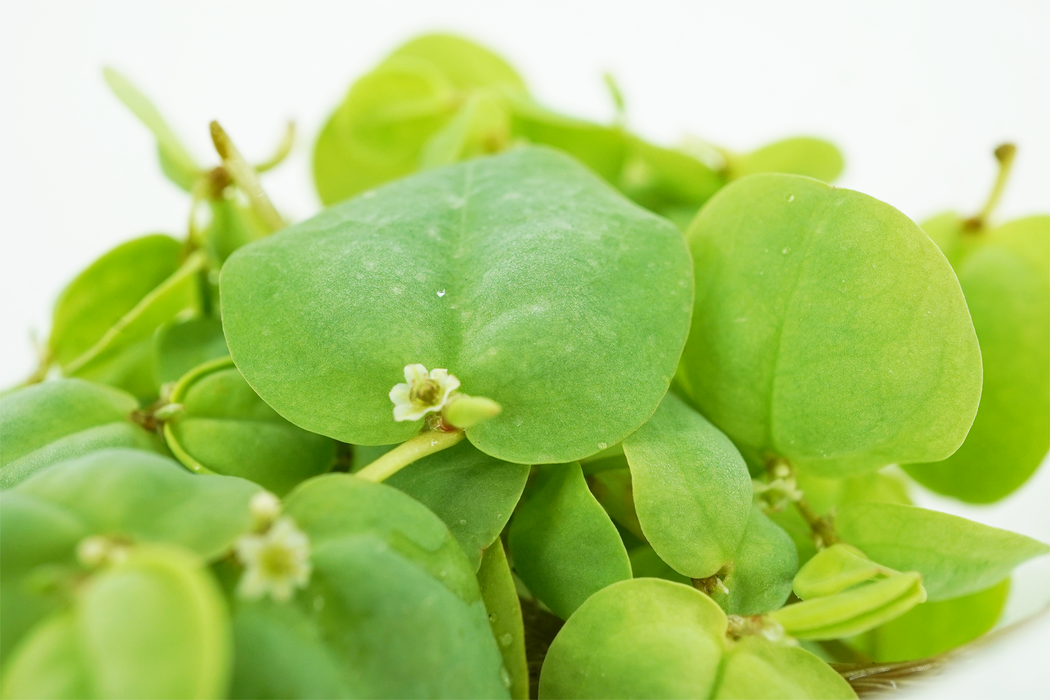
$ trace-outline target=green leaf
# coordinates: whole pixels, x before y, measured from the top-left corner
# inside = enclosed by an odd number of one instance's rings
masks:
[[[976,523],[959,517],[916,507],[881,503],[854,503],[840,508],[835,519],[835,529],[842,540],[856,547],[873,560],[898,571],[919,571],[923,576],[923,582],[931,602],[959,597],[985,589],[1007,577],[1012,569],[1031,558],[1050,553],[1050,547],[1025,536]]]
[[[522,613],[517,591],[502,543],[498,539],[485,552],[478,574],[479,587],[488,613],[493,635],[498,642],[504,663],[503,668],[511,679],[510,693],[513,700],[529,700],[529,675],[527,663]]]
[[[235,539],[250,528],[252,520],[248,507],[251,497],[260,491],[257,486],[245,480],[221,476],[194,476],[172,460],[155,454],[129,449],[107,449],[51,466],[18,485],[15,491],[58,506],[80,520],[90,533],[121,536],[135,540],[170,543],[186,547],[206,558],[212,558],[226,551]]]
[[[837,639],[862,633],[898,617],[926,599],[926,593],[923,588],[921,575],[916,572],[896,574],[878,581],[861,585],[842,592],[789,605],[771,613],[772,617],[783,626],[787,634],[799,639]]]
[[[725,184],[725,179],[695,157],[679,151],[659,147],[630,135],[627,139],[627,155],[617,184],[622,191],[634,201],[651,210],[661,212],[665,210],[689,206],[693,212]]]
[[[0,572],[0,641],[0,658],[7,660],[15,644],[39,621],[64,603],[62,596],[48,586],[51,571],[56,573],[73,564],[72,556],[76,545],[88,533],[82,522],[73,515],[54,505],[14,490],[0,491],[0,551],[4,560]],[[42,565],[51,570],[37,571]]]
[[[183,407],[181,412],[164,423],[163,433],[170,450],[186,466],[197,473],[214,473],[246,478],[279,495],[286,493],[299,482],[327,471],[332,465],[335,455],[335,443],[328,438],[305,431],[287,422],[263,401],[244,380],[230,358],[226,357],[203,364],[182,378],[171,393],[170,401]]]
[[[640,524],[646,538],[663,560],[685,576],[703,579],[714,574],[731,561],[747,525],[752,499],[751,481],[744,461],[730,440],[702,416],[669,392],[650,420],[623,442],[624,452],[630,466],[635,506]]]
[[[713,698],[729,700],[759,700],[784,698],[822,700],[857,698],[856,694],[846,680],[816,656],[801,648],[775,644],[761,637],[752,636],[743,638],[728,649],[723,665],[719,684]]]
[[[966,248],[952,258],[980,342],[984,371],[984,386],[977,415],[965,442],[954,455],[940,463],[911,465],[906,469],[913,478],[932,490],[970,502],[987,503],[999,500],[1019,488],[1038,468],[1050,448],[1050,216],[1032,216],[986,232],[960,231]]]
[[[746,155],[729,157],[728,166],[729,178],[738,179],[752,174],[776,172],[806,176],[829,183],[838,178],[844,167],[843,157],[834,145],[824,140],[810,137],[793,137],[766,145]]]
[[[650,417],[666,390],[688,327],[691,290],[688,256],[680,234],[668,223],[635,207],[568,158],[546,149],[526,149],[420,174],[323,212],[320,216],[240,249],[225,265],[221,282],[224,327],[233,357],[250,385],[277,411],[300,427],[355,444],[387,444],[403,441],[418,432],[422,421],[395,423],[388,394],[411,362],[446,369],[461,380],[463,392],[499,401],[504,412],[467,430],[467,438],[484,453],[518,463],[557,463],[585,457],[620,441]],[[593,380],[596,369],[618,379],[615,389],[605,390]]]
[[[393,52],[387,62],[397,61],[406,57],[426,62],[435,68],[455,87],[462,90],[499,86],[524,92],[526,88],[521,78],[505,60],[490,50],[462,37],[449,34],[433,33],[420,36],[406,43]]]
[[[614,525],[588,489],[579,464],[543,466],[534,476],[535,485],[516,512],[508,531],[508,544],[515,570],[530,591],[561,619],[566,619],[593,594],[609,585],[632,577],[628,555]]]
[[[832,595],[861,584],[898,573],[868,559],[860,550],[849,545],[838,543],[822,550],[802,567],[793,581],[793,591],[802,600]]]
[[[717,590],[712,592],[712,597],[728,614],[743,615],[753,615],[772,611],[781,607],[790,595],[793,578],[798,568],[797,552],[789,535],[773,522],[758,507],[753,507],[743,536],[722,579],[728,593]]]
[[[209,361],[229,355],[220,319],[213,317],[196,317],[188,319],[172,321],[158,329],[153,341],[154,365],[157,385],[175,382],[194,368]]]
[[[957,598],[922,603],[900,617],[867,633],[851,642],[873,661],[879,663],[891,663],[933,657],[973,641],[991,630],[997,623],[1005,606],[1010,588],[1010,580],[1006,579],[988,589]]]
[[[687,231],[697,280],[694,320],[677,381],[705,416],[732,438],[748,459],[759,464],[774,454],[823,476],[848,476],[892,463],[920,462],[946,458],[962,443],[977,408],[981,385],[980,352],[962,293],[948,263],[925,234],[898,211],[875,199],[799,176],[772,174],[751,176],[725,187],[706,205]]]
[[[521,138],[531,143],[549,146],[569,154],[587,166],[606,181],[614,184],[618,183],[627,153],[626,135],[621,128],[600,125],[555,113],[527,99],[511,99],[512,117],[511,130],[514,137]]]
[[[152,373],[148,340],[157,328],[182,311],[196,306],[198,297],[196,274],[203,264],[203,257],[194,254],[182,261],[183,245],[165,235],[150,235],[124,243],[99,258],[72,281],[61,294],[55,306],[49,350],[65,374],[100,379],[144,372],[148,379]],[[147,363],[147,370],[136,370],[140,363]]]
[[[419,166],[419,156],[425,144],[455,113],[458,101],[455,86],[430,63],[409,57],[389,60],[374,71],[364,76],[352,86],[346,98],[322,129],[314,148],[313,161],[314,182],[321,200],[326,205],[340,201],[381,184],[414,172]]]
[[[162,450],[160,442],[151,434],[129,420],[130,413],[138,408],[138,402],[131,396],[117,389],[77,379],[67,379],[28,386],[6,395],[0,403],[0,432],[3,436],[3,448],[0,452],[0,488],[9,488],[51,464],[109,447],[128,447]]]
[[[722,658],[727,623],[725,614],[710,598],[690,587],[658,579],[632,579],[608,587],[588,599],[565,624],[551,645],[541,671],[539,686],[539,698],[709,698],[715,687]]]
[[[434,514],[394,488],[344,475],[325,475],[304,483],[286,498],[284,511],[310,537],[313,571],[309,585],[288,604],[238,601],[235,616],[236,656],[232,697],[262,698],[353,697],[444,698],[508,697],[500,672],[502,661],[473,571],[451,533]]]
[[[529,467],[494,459],[463,442],[451,448],[427,457],[396,473],[384,482],[408,494],[438,515],[457,539],[476,570],[481,565],[483,552],[496,540],[509,520],[520,498],[529,474]]]
[[[687,585],[692,585],[690,579],[676,571],[663,561],[651,546],[647,544],[643,544],[630,549],[628,553],[634,578],[659,578]]]
[[[60,612],[40,624],[15,651],[4,671],[3,697],[41,697],[219,698],[225,695],[230,653],[229,620],[218,586],[196,557],[176,547],[152,545],[132,548],[126,559],[92,577],[80,592],[72,610]]]
[[[103,71],[104,78],[115,95],[153,134],[157,140],[158,151],[162,172],[176,185],[188,192],[192,190],[202,171],[152,103],[126,78],[111,68],[105,67]]]
[[[499,96],[480,92],[471,95],[448,124],[430,138],[424,146],[419,159],[421,169],[446,165],[470,158],[499,152],[506,149],[510,142],[510,114]]]
[[[236,193],[208,201],[211,216],[211,220],[202,235],[211,256],[221,265],[236,249],[253,241],[264,237],[271,232],[267,224],[263,222],[253,208],[240,200]]]
[[[583,467],[589,488],[596,499],[606,511],[614,522],[629,532],[640,541],[646,541],[634,504],[633,485],[630,471],[625,456],[621,455],[594,462],[590,462]],[[596,467],[601,466],[601,470],[591,471]],[[607,468],[614,464],[617,468]]]

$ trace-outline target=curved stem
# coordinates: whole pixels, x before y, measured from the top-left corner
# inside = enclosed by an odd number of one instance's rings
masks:
[[[994,211],[1004,191],[1012,169],[1012,165],[1016,154],[1016,145],[1009,143],[1004,143],[995,149],[994,154],[999,165],[999,169],[995,182],[983,209],[976,215],[966,221],[966,228],[970,230],[979,230],[983,228]]]
[[[796,500],[796,506],[803,518],[811,528],[817,548],[823,549],[839,542],[839,539],[828,520],[818,515],[809,505],[804,499]]]
[[[227,172],[234,182],[247,196],[252,207],[272,233],[285,227],[285,223],[269,199],[262,187],[255,170],[243,157],[217,121],[212,121],[210,125],[212,140]]]
[[[382,482],[408,465],[422,458],[453,446],[463,440],[465,433],[461,430],[450,431],[438,430],[426,430],[377,459],[356,473],[355,476],[374,482]]]

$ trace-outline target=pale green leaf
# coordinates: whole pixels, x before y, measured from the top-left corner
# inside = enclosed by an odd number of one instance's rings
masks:
[[[697,284],[694,321],[680,367],[679,384],[701,411],[736,442],[748,459],[758,463],[776,454],[824,476],[847,476],[893,463],[919,462],[948,457],[962,442],[975,414],[981,387],[980,352],[963,296],[951,267],[929,238],[900,212],[870,197],[795,175],[769,174],[747,177],[721,190],[704,208],[687,232],[694,261]]]

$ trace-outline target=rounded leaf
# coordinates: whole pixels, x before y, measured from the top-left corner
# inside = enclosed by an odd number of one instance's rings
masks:
[[[843,677],[815,655],[798,647],[775,644],[757,636],[748,636],[738,641],[727,652],[719,685],[713,697],[719,700],[763,700],[773,698],[790,698],[794,700],[849,700],[857,697],[850,685]]]
[[[252,519],[248,506],[252,496],[259,492],[259,487],[243,479],[213,475],[195,476],[169,458],[133,449],[108,449],[56,464],[21,483],[15,491],[58,506],[80,520],[91,534],[120,535],[130,539],[178,544],[209,558],[224,552],[235,539],[251,527]]]
[[[230,655],[230,627],[225,604],[214,580],[197,558],[179,548],[151,545],[132,548],[127,558],[91,578],[80,593],[71,611],[60,612],[42,623],[17,647],[5,670],[3,697],[106,697],[196,699],[225,697]]]
[[[52,464],[110,447],[125,447],[164,450],[155,436],[129,420],[130,414],[139,407],[137,400],[125,392],[106,386],[78,379],[66,379],[27,386],[5,396],[0,404],[0,432],[3,436],[3,448],[0,452],[0,488],[8,488]]]
[[[727,621],[724,613],[710,598],[691,587],[659,579],[632,579],[609,586],[586,601],[566,623],[550,646],[541,671],[539,686],[539,698],[709,698],[714,690],[723,653]]]
[[[694,320],[680,369],[680,385],[703,413],[737,443],[748,459],[759,463],[776,454],[820,474],[842,477],[892,463],[927,461],[947,457],[962,443],[975,415],[981,389],[981,353],[955,273],[930,239],[899,211],[870,197],[798,176],[769,174],[747,177],[721,190],[703,209],[686,233],[695,263],[697,284]]]
[[[235,614],[236,656],[232,697],[272,698],[347,697],[450,698],[492,698],[508,696],[501,674],[502,660],[473,571],[451,533],[432,512],[394,488],[345,475],[325,475],[304,483],[285,499],[284,511],[310,538],[312,574],[308,585],[289,603],[238,601]]]
[[[307,432],[286,421],[264,402],[245,381],[229,357],[207,362],[182,378],[171,393],[170,401],[183,407],[179,414],[165,422],[163,433],[169,447],[178,459],[192,471],[242,477],[255,482],[277,494],[284,494],[301,481],[327,471],[332,465],[335,454],[335,442],[323,436]]]
[[[396,423],[388,394],[410,363],[445,369],[460,379],[463,392],[500,402],[502,413],[467,430],[467,438],[484,453],[518,463],[554,463],[578,459],[618,442],[649,418],[666,390],[688,328],[692,294],[688,256],[680,234],[670,224],[634,206],[566,156],[544,149],[524,149],[416,175],[321,213],[318,217],[238,250],[225,265],[221,283],[224,327],[234,360],[251,386],[283,416],[308,430],[356,444],[388,444],[408,439],[420,429],[421,421]],[[617,378],[615,388],[594,379],[596,372]]]
[[[635,509],[645,537],[664,561],[681,573],[693,578],[704,578],[714,574],[731,561],[747,525],[752,499],[752,487],[747,467],[739,452],[725,435],[680,399],[669,392],[651,419],[622,443],[630,467]]]
[[[1002,498],[1019,488],[1038,468],[1050,448],[1050,217],[1037,216],[1018,220],[984,233],[963,232],[968,246],[953,259],[981,347],[984,372],[983,393],[974,423],[962,446],[952,456],[940,463],[908,465],[907,470],[912,477],[931,490],[970,502],[989,503]]]

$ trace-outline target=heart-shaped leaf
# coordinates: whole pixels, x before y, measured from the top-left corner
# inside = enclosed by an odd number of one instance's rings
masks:
[[[515,514],[508,531],[508,546],[516,571],[530,591],[558,616],[566,619],[593,594],[613,583],[631,578],[630,562],[625,548],[615,527],[604,510],[589,491],[580,466],[575,464],[545,466],[536,473],[534,486]]]
[[[1050,448],[1050,217],[1036,216],[1015,221],[986,232],[965,231],[960,225],[955,236],[942,244],[957,272],[980,343],[984,370],[984,385],[978,412],[967,438],[957,452],[941,463],[909,465],[906,471],[918,481],[932,490],[971,502],[992,503],[1017,489],[1035,472]]]
[[[213,578],[194,555],[180,548],[158,545],[133,547],[126,558],[92,577],[81,589],[71,610],[58,612],[40,623],[15,650],[6,664],[1,696],[7,698],[46,697],[222,698],[226,690],[230,653],[229,619],[222,596]]]
[[[164,437],[173,454],[186,466],[196,472],[221,474],[249,479],[278,494],[284,494],[301,481],[327,471],[332,465],[335,455],[335,442],[323,436],[307,432],[287,422],[263,401],[244,380],[229,357],[207,362],[183,377],[171,392],[170,401],[182,407],[179,413],[164,424]]]
[[[687,233],[695,265],[697,285],[694,321],[678,375],[682,388],[709,419],[731,437],[750,461],[761,464],[774,455],[826,476],[846,476],[895,462],[919,462],[945,458],[958,448],[972,423],[981,390],[980,352],[963,296],[953,271],[931,240],[899,211],[870,197],[798,176],[769,174],[747,177],[721,190],[704,208]]]
[[[9,488],[51,464],[109,447],[127,447],[164,450],[155,436],[130,421],[129,416],[138,406],[138,402],[131,396],[117,389],[77,379],[68,379],[28,386],[6,395],[0,405],[0,432],[3,436],[3,448],[0,452],[0,488]]]
[[[388,392],[402,379],[404,366],[415,363],[449,369],[467,393],[500,402],[504,412],[467,430],[467,438],[486,454],[518,463],[557,463],[585,457],[623,439],[650,417],[665,392],[688,327],[691,290],[688,256],[680,234],[668,223],[637,208],[567,157],[545,149],[525,149],[416,175],[329,210],[314,219],[241,249],[225,264],[221,282],[224,325],[231,352],[246,379],[267,403],[298,426],[354,444],[388,444],[405,440],[418,431],[422,422],[394,422]],[[596,370],[618,378],[614,392],[592,378]]]
[[[309,584],[288,603],[238,601],[235,616],[236,656],[232,697],[261,698],[345,697],[462,698],[508,697],[501,673],[502,661],[473,571],[453,536],[435,515],[394,488],[345,475],[328,475],[306,482],[287,497],[284,510],[310,538],[312,573]]]
[[[53,465],[18,485],[15,491],[58,506],[81,521],[89,533],[120,536],[134,540],[177,544],[193,550],[207,559],[225,552],[236,538],[251,528],[252,518],[248,508],[251,497],[260,491],[259,487],[243,479],[215,475],[195,476],[172,460],[152,453],[129,449],[106,449]]]
[[[635,508],[643,533],[661,558],[682,574],[694,578],[704,578],[714,574],[731,561],[744,532],[751,509],[752,487],[746,464],[730,440],[698,413],[672,394],[668,394],[650,420],[623,442],[624,453],[630,466]]]
[[[413,497],[440,517],[459,542],[475,569],[481,565],[483,551],[495,541],[509,520],[522,494],[529,474],[529,466],[505,462],[486,455],[465,442],[420,460],[390,477],[385,482]]]
[[[842,540],[856,547],[873,560],[898,571],[919,571],[930,600],[937,601],[964,596],[987,588],[1006,578],[1014,567],[1031,558],[1050,553],[1048,545],[1022,535],[991,527],[947,514],[911,506],[882,503],[854,503],[843,507],[836,513],[835,528]]]

